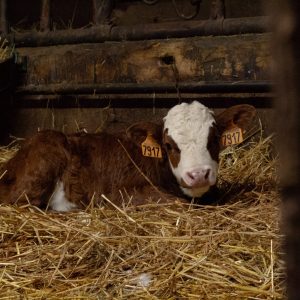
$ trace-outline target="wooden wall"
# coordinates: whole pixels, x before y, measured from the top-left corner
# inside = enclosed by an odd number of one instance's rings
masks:
[[[222,36],[195,36],[191,34],[180,38],[144,39],[140,36],[137,40],[128,41],[124,34],[124,40],[114,41],[110,40],[84,43],[30,47],[18,42],[16,48],[19,62],[14,95],[1,95],[0,105],[6,107],[0,111],[5,137],[11,134],[20,136],[27,135],[40,128],[53,128],[72,131],[85,126],[90,132],[104,127],[115,128],[131,121],[137,121],[141,118],[149,120],[161,118],[167,108],[181,101],[199,100],[210,107],[221,108],[237,103],[251,103],[262,108],[270,108],[272,94],[268,91],[256,91],[257,85],[270,81],[270,33],[250,33]],[[117,1],[106,28],[110,34],[117,28],[131,27],[132,33],[139,24],[146,32],[148,27],[177,22],[177,28],[189,28],[185,20],[178,17],[170,0],[159,0],[156,5],[147,5],[140,0]],[[93,16],[92,1],[52,0],[50,23],[50,30],[90,27]],[[13,38],[29,31],[29,38],[39,34],[39,16],[42,2],[34,0],[9,0],[8,5],[8,14],[9,24],[14,31]],[[226,18],[256,17],[265,15],[264,6],[270,0],[244,0],[242,4],[236,0],[225,0]],[[194,21],[210,19],[211,14],[211,0],[203,0]],[[194,10],[189,1],[176,0],[181,13],[188,14]],[[242,83],[251,84],[246,90],[235,90]],[[220,19],[217,25],[222,27],[225,23]],[[44,37],[53,33],[45,31]],[[97,28],[91,28],[101,36]]]
[[[112,15],[112,22],[116,25],[131,25],[145,23],[156,23],[170,21],[177,21],[178,17],[171,0],[160,0],[154,5],[147,5],[141,0],[116,0],[115,9]],[[85,26],[89,26],[93,19],[93,7],[92,0],[52,0],[51,9],[52,13],[51,22],[52,29],[81,28]],[[8,0],[8,12],[9,24],[14,30],[35,29],[39,29],[39,22],[42,0]],[[277,1],[273,0],[225,0],[226,12],[226,17],[231,18],[260,16],[265,15],[265,5]],[[183,14],[189,15],[194,12],[194,6],[190,4],[190,0],[175,0],[178,5],[178,10]],[[195,19],[208,19],[210,15],[210,6],[211,0],[202,0],[199,13]]]

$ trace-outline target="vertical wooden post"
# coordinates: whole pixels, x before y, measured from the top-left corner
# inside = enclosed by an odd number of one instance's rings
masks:
[[[285,235],[286,265],[287,263],[287,288],[289,300],[299,299],[300,295],[300,0],[285,0],[283,1],[278,1],[278,7],[275,8],[276,13],[273,17],[273,21],[275,29],[274,42],[272,46],[274,53],[275,81],[277,84],[276,115],[276,125],[278,133],[278,146],[280,162],[279,174],[282,191],[282,197],[283,231]]]
[[[50,29],[50,0],[42,0],[42,5],[40,21],[40,30],[43,31],[49,31]]]
[[[115,0],[93,0],[94,20],[93,20],[95,24],[99,25],[100,24],[104,24],[109,22],[110,21],[110,17],[115,5]]]
[[[7,34],[8,32],[7,12],[7,0],[0,0],[0,32],[4,34]]]
[[[224,0],[211,0],[210,17],[210,19],[216,19],[225,18],[225,5]]]

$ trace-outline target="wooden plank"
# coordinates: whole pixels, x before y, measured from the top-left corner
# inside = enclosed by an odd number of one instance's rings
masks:
[[[40,27],[41,31],[49,31],[50,27],[50,0],[43,0],[42,3],[42,8],[40,20]]]
[[[7,12],[7,0],[0,0],[0,32],[6,35],[8,32]]]
[[[210,18],[213,19],[225,18],[225,5],[224,0],[211,0]]]
[[[278,131],[277,145],[280,155],[279,172],[281,189],[283,204],[282,206],[283,224],[282,228],[285,235],[284,247],[285,251],[287,282],[287,299],[294,300],[299,299],[300,293],[300,189],[300,113],[300,87],[299,83],[300,73],[300,2],[293,0],[288,0],[284,1],[279,1],[277,12],[274,16],[275,33],[274,37],[273,46],[276,80],[278,83],[277,87],[276,108],[277,113],[275,118],[277,133]]]
[[[262,81],[270,79],[269,60],[270,55],[269,44],[270,36],[266,34],[254,35],[219,37],[201,37],[166,40],[159,40],[128,42],[114,42],[98,44],[88,44],[30,48],[18,48],[19,55],[26,56],[28,62],[26,75],[23,81],[23,86],[58,84],[66,83],[71,84],[132,84],[141,85],[170,84],[174,85],[176,81],[188,83],[213,82]]]
[[[113,9],[115,5],[115,0],[93,0],[94,21],[95,24],[104,24],[109,22]]]

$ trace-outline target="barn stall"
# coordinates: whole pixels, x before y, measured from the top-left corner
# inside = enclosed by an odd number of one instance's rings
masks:
[[[1,163],[5,162],[16,153],[22,140],[38,130],[52,128],[68,133],[77,131],[98,132],[105,130],[114,132],[140,120],[160,121],[170,107],[180,102],[196,100],[218,111],[234,104],[246,103],[254,105],[258,111],[258,117],[249,129],[242,144],[226,148],[220,155],[219,195],[212,205],[175,203],[171,205],[155,203],[138,207],[112,207],[109,199],[104,196],[101,207],[93,207],[93,200],[86,211],[61,214],[40,210],[32,206],[0,206],[1,228],[1,294],[3,298],[93,299],[196,299],[225,298],[254,299],[285,298],[285,281],[282,243],[280,205],[276,171],[277,157],[273,148],[270,68],[271,62],[269,19],[264,8],[266,1],[212,1],[181,1],[177,0],[139,1],[68,1],[44,0],[39,2],[14,0],[7,1],[1,0],[1,31],[6,42],[2,46],[3,60],[1,67],[6,68],[1,93]],[[131,197],[124,191],[120,191],[122,197]]]

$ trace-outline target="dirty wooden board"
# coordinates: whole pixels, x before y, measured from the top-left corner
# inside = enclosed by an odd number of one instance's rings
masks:
[[[270,64],[269,34],[250,34],[248,35],[221,37],[199,37],[164,40],[109,42],[103,43],[29,48],[19,48],[18,51],[21,56],[27,56],[27,72],[24,77],[24,85],[32,85],[66,83],[91,84],[122,83],[174,83],[176,75],[181,82],[217,81],[268,80]]]

